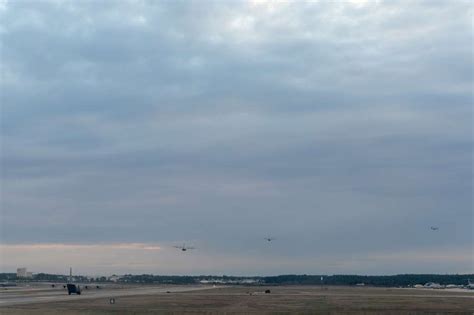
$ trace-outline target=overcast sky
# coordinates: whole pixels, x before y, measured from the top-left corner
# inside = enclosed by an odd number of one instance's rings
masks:
[[[473,144],[472,121],[473,54],[472,3],[468,1],[349,1],[327,2],[121,1],[1,1],[0,6],[1,63],[1,220],[0,271],[12,271],[23,265],[34,271],[66,273],[70,264],[79,273],[233,274],[328,273],[390,274],[399,273],[474,273],[473,244]],[[184,242],[198,248],[184,254],[171,246]],[[277,239],[270,244],[262,239],[269,234]]]

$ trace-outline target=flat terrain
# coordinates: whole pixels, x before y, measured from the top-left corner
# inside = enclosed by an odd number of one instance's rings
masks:
[[[117,297],[143,295],[148,295],[163,294],[169,292],[188,292],[196,290],[204,290],[214,288],[211,286],[194,285],[180,286],[156,286],[112,285],[103,285],[98,288],[94,285],[88,285],[89,289],[85,289],[85,285],[81,285],[82,291],[81,295],[68,295],[66,290],[61,285],[53,288],[49,285],[42,286],[10,288],[4,289],[0,291],[0,311],[3,306],[21,305],[26,304],[47,303],[63,301],[67,302],[72,301],[96,299],[106,299],[107,301],[112,297]]]
[[[127,287],[111,286],[101,289],[84,291],[82,296],[70,295],[60,289],[41,289],[9,290],[0,293],[0,314],[145,314],[168,313],[240,313],[286,313],[377,314],[381,313],[388,314],[474,314],[474,292],[459,290],[440,290],[352,287],[286,286],[270,286],[266,287],[248,286],[219,287],[205,286],[153,286]],[[115,298],[116,304],[108,303],[111,297]],[[264,294],[265,289],[270,289],[272,293]]]

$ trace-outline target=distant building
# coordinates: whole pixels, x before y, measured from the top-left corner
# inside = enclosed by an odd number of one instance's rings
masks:
[[[261,282],[260,280],[256,279],[239,279],[233,280],[217,278],[212,278],[208,279],[203,279],[198,281],[202,284],[253,284]]]
[[[113,276],[108,277],[108,280],[114,282],[118,282],[119,279],[121,279],[121,277],[116,275],[111,275]]]
[[[258,282],[257,280],[253,279],[244,279],[239,282],[242,284],[253,284]]]
[[[20,278],[32,278],[32,272],[28,272],[27,269],[28,268],[23,267],[21,268],[17,268],[17,277]]]
[[[27,268],[17,268],[17,274],[16,274],[18,278],[26,278],[27,270]]]

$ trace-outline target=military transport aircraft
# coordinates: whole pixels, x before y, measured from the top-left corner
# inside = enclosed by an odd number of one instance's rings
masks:
[[[177,248],[184,252],[185,251],[195,249],[195,247],[190,246],[186,246],[183,242],[183,245],[181,246],[174,246],[172,247]]]

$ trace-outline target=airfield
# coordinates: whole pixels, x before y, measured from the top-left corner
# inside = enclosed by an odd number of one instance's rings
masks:
[[[54,288],[47,284],[33,287],[2,288],[0,292],[0,314],[145,314],[168,313],[232,313],[236,314],[287,313],[376,314],[423,314],[427,313],[446,314],[474,314],[474,291],[459,289],[450,290],[358,287],[320,286],[223,286],[185,285],[181,286],[169,285],[106,285],[98,289],[84,290],[82,294],[69,296],[62,286]],[[110,298],[114,298],[116,303],[110,304]],[[270,294],[264,291],[271,290]]]

